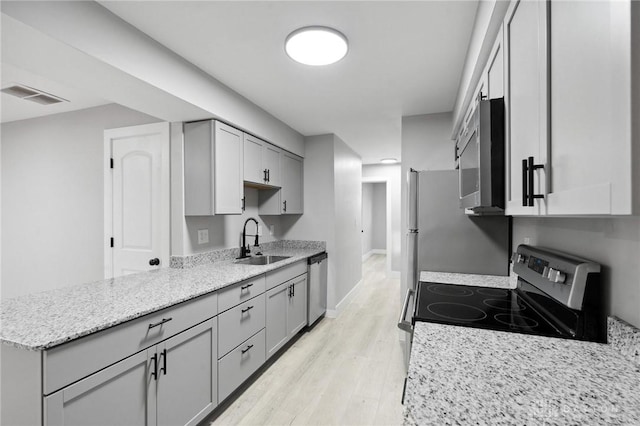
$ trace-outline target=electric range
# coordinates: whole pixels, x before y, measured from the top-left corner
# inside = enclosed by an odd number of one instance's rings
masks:
[[[513,270],[518,276],[516,289],[507,289],[427,282],[420,282],[417,289],[415,308],[412,322],[421,321],[563,338],[606,342],[606,319],[602,287],[599,282],[600,270],[599,264],[564,253],[521,244],[513,256],[514,265]]]

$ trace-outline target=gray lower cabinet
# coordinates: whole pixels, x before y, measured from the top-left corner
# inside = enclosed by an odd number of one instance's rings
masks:
[[[216,368],[217,352],[217,318],[212,318],[148,349],[144,350],[56,392],[44,398],[45,425],[195,425],[217,406],[217,372]]]
[[[307,322],[307,275],[303,274],[269,290],[266,297],[266,357],[269,358],[288,342],[291,338],[306,326]]]
[[[265,361],[265,330],[263,329],[256,334],[248,339],[223,357],[218,362],[218,368],[219,374],[218,389],[219,401],[223,401],[237,388],[256,371],[260,368]]]

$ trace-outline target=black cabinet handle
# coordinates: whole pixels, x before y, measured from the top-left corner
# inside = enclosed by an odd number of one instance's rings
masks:
[[[534,206],[534,199],[544,198],[544,195],[540,194],[534,194],[534,171],[545,167],[542,165],[538,165],[534,164],[534,157],[530,156],[528,159],[527,171],[528,175],[527,181],[528,189],[527,193],[528,201],[528,206]]]
[[[241,286],[241,290],[245,290],[251,287],[252,285],[253,287],[253,283],[251,283],[244,286]]]
[[[163,361],[163,367],[160,368],[160,371],[163,372],[163,375],[166,375],[167,371],[167,351],[165,348],[161,353],[161,355],[160,356]]]
[[[159,258],[154,258],[149,260],[149,265],[152,266],[156,266],[160,264],[160,262]]]
[[[270,169],[267,169],[267,182],[270,182]]]
[[[241,313],[245,313],[254,308],[254,306],[250,306],[246,308],[241,310]]]
[[[243,354],[250,350],[253,346],[253,344],[249,345],[248,344],[247,348],[246,348],[242,350],[241,351],[242,355]]]
[[[523,159],[522,162],[522,206],[527,206],[528,204],[528,187],[527,183],[528,177],[528,164],[527,159]]]
[[[153,369],[151,373],[151,375],[156,381],[157,379],[157,370],[158,366],[157,359],[157,354],[154,354],[151,358],[151,359],[153,362]]]
[[[283,211],[286,212],[287,210],[287,201],[285,201],[287,200],[283,201]]]
[[[268,169],[264,169],[263,172],[263,180],[266,182],[268,182]]]
[[[245,206],[246,200],[245,202],[245,198],[244,196],[241,200],[241,210],[244,211],[245,211]]]
[[[288,288],[289,292],[288,290],[288,297],[291,298],[292,296],[292,288],[291,284]]]
[[[170,317],[168,318],[164,318],[160,321],[156,323],[153,324],[149,324],[148,328],[151,329],[162,325],[167,322],[171,321],[173,319]]]

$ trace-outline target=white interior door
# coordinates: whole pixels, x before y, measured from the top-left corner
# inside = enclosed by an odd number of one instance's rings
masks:
[[[169,171],[169,123],[155,123],[153,124],[105,130],[105,152],[110,160],[111,165],[105,176],[105,234],[107,246],[105,260],[105,274],[106,278],[155,269],[169,265],[170,240]]]

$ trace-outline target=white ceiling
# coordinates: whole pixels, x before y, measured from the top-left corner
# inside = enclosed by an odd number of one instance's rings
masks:
[[[400,158],[401,116],[452,111],[478,3],[474,1],[226,1],[105,1],[99,2],[117,15],[286,123],[304,135],[335,133],[361,155],[364,163],[374,163],[385,157]],[[341,62],[325,67],[310,67],[295,63],[284,52],[284,40],[291,31],[307,25],[331,26],[345,34],[350,44],[349,53]]]
[[[49,105],[43,105],[21,99],[4,93],[0,93],[0,122],[7,122],[77,110],[103,105],[109,103],[109,101],[75,88],[65,85],[46,77],[22,69],[2,61],[0,65],[1,71],[1,87],[4,88],[18,84],[28,86],[70,101]]]

